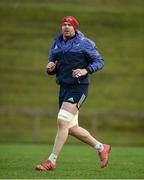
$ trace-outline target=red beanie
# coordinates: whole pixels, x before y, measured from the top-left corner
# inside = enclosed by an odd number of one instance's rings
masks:
[[[62,19],[62,24],[65,22],[69,22],[74,28],[75,29],[79,29],[79,22],[72,16],[67,16]]]

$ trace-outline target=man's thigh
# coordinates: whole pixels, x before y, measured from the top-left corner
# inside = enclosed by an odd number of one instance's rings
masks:
[[[75,105],[77,104],[73,104],[69,102],[63,102],[61,108],[62,109],[64,109],[73,114],[76,114],[78,110],[77,106]]]

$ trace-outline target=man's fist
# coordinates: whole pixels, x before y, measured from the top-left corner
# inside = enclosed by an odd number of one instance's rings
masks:
[[[46,67],[46,71],[49,75],[53,75],[57,72],[55,71],[56,67],[57,61],[53,62],[49,62]]]

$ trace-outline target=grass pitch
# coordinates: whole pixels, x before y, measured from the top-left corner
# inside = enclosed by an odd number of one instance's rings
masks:
[[[109,164],[107,168],[103,169],[100,168],[100,163],[96,151],[91,148],[87,146],[82,145],[75,146],[77,145],[66,145],[63,149],[61,154],[57,162],[57,170],[52,172],[50,171],[43,172],[35,171],[34,166],[42,161],[41,160],[46,158],[51,151],[53,146],[45,145],[18,145],[0,145],[0,178],[7,179],[67,179],[119,179],[117,178],[124,179],[144,179],[143,166],[144,159],[143,155],[144,147],[112,147],[112,151],[111,151]]]

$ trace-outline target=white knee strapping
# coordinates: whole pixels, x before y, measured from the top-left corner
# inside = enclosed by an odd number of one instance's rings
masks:
[[[78,125],[78,111],[71,120],[69,124],[69,128],[71,128],[75,126],[76,125]]]
[[[58,120],[63,120],[69,122],[73,119],[74,115],[74,114],[71,113],[64,109],[60,109],[58,115]]]

